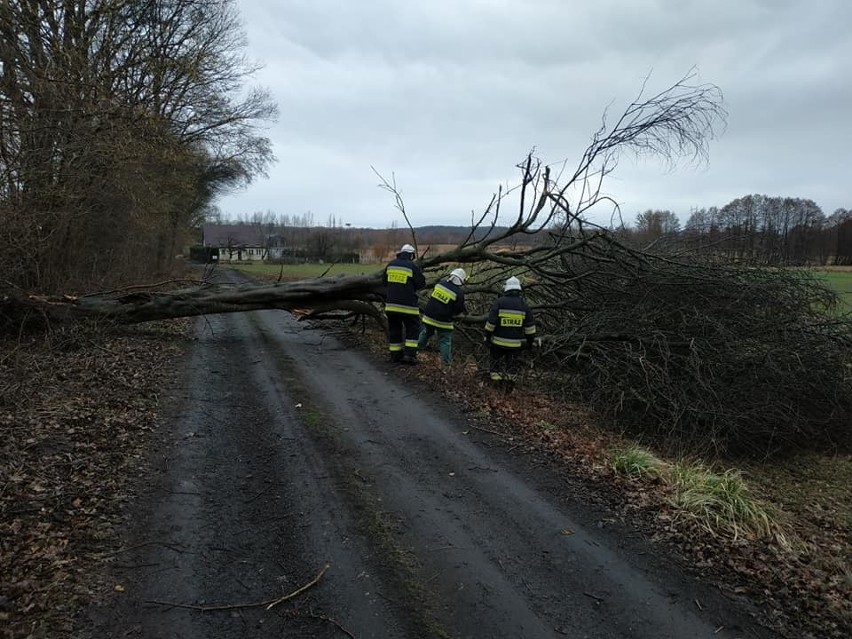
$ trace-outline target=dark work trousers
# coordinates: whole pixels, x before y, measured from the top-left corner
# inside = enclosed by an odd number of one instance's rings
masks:
[[[388,338],[391,361],[399,361],[405,358],[416,358],[418,340],[420,332],[420,319],[419,315],[403,313],[387,312],[388,328]]]
[[[490,376],[492,382],[510,387],[513,386],[517,379],[520,371],[520,348],[507,348],[490,344],[490,351],[491,355]]]

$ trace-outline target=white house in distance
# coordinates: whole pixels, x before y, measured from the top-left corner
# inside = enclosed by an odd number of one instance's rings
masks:
[[[246,224],[226,224],[204,223],[201,228],[202,237],[201,242],[204,247],[219,249],[218,262],[235,262],[262,261],[268,259],[277,259],[281,255],[275,255],[276,248],[280,253],[280,243],[275,236],[267,236],[262,228],[256,225]]]

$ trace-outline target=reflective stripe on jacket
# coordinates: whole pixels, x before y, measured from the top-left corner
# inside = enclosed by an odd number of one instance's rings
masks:
[[[521,348],[525,341],[531,343],[536,332],[534,315],[518,291],[510,291],[498,298],[491,307],[484,329],[491,334],[490,342],[496,346],[507,348]]]
[[[454,330],[453,316],[466,312],[463,289],[448,279],[437,282],[424,310],[422,322],[426,324],[445,330]]]
[[[412,260],[397,258],[390,262],[385,268],[383,280],[386,287],[386,298],[385,311],[390,312],[420,315],[416,291],[425,286],[425,278],[419,265]]]

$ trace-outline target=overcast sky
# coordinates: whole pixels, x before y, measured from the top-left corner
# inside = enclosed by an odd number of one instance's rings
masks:
[[[498,186],[517,183],[516,165],[533,146],[544,161],[579,160],[606,109],[619,114],[637,94],[647,76],[649,93],[669,87],[696,66],[700,80],[720,87],[729,116],[724,134],[710,143],[709,164],[697,169],[685,163],[672,170],[652,159],[624,159],[603,187],[621,206],[626,221],[647,208],[672,209],[684,223],[693,207],[722,206],[735,198],[752,193],[813,199],[828,215],[839,207],[852,209],[852,3],[846,0],[351,0],[237,0],[248,40],[248,57],[265,65],[255,83],[270,90],[280,109],[279,121],[266,130],[278,159],[268,176],[217,202],[228,218],[258,212],[301,214],[310,210],[319,224],[331,215],[354,226],[405,226],[389,195],[378,188],[371,166],[388,176],[394,173],[414,225],[469,223],[471,211],[481,211]]]

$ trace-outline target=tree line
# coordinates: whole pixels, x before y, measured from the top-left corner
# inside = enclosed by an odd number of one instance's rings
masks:
[[[466,240],[471,234],[471,227],[454,225],[431,225],[403,228],[394,220],[385,229],[354,226],[332,213],[323,221],[319,222],[311,211],[299,214],[280,214],[273,211],[259,212],[229,218],[218,211],[209,218],[208,226],[229,227],[249,231],[241,235],[254,238],[257,245],[267,249],[266,254],[271,257],[276,254],[274,247],[285,247],[285,253],[295,261],[326,261],[347,260],[352,256],[371,254],[371,259],[381,260],[395,253],[403,243],[411,241],[413,235],[420,244],[420,255],[430,257],[443,247],[454,246]],[[503,241],[506,247],[533,244],[547,234],[543,231],[529,236],[523,235]],[[479,239],[486,235],[487,229],[474,229],[472,238]],[[495,225],[491,233],[504,232],[508,227]],[[225,247],[235,250],[239,242],[235,236],[233,245],[227,241]]]
[[[137,279],[167,269],[218,194],[246,183],[264,171],[273,158],[269,141],[255,127],[275,116],[276,107],[263,89],[246,89],[245,83],[256,69],[243,55],[245,43],[233,0],[41,0],[37,2],[0,1],[0,235],[5,246],[0,258],[0,273],[8,285],[44,291],[71,289]]]
[[[722,258],[742,264],[771,266],[852,265],[852,209],[840,208],[827,217],[818,205],[809,199],[770,196],[753,194],[738,198],[720,208],[714,207],[693,210],[683,227],[674,212],[663,210],[648,210],[637,214],[632,227],[620,231],[636,245],[666,244],[679,248],[688,248],[709,256]]]
[[[811,199],[746,195],[720,207],[693,209],[685,224],[670,210],[649,209],[636,215],[632,224],[610,229],[615,236],[633,246],[653,250],[688,250],[709,258],[746,265],[795,266],[852,265],[852,209],[839,208],[828,217]],[[312,213],[289,215],[267,211],[229,220],[218,213],[214,219],[220,222],[245,224],[256,227],[260,235],[286,237],[288,242],[324,259],[329,259],[338,253],[359,252],[370,246],[376,255],[387,255],[399,244],[410,239],[412,230],[423,246],[456,244],[470,233],[469,227],[443,225],[402,229],[395,222],[383,229],[353,227],[331,214],[325,223],[317,224]],[[559,232],[557,223],[552,227],[510,238],[514,246],[548,242],[552,232]],[[492,232],[500,232],[507,227],[495,226]]]

